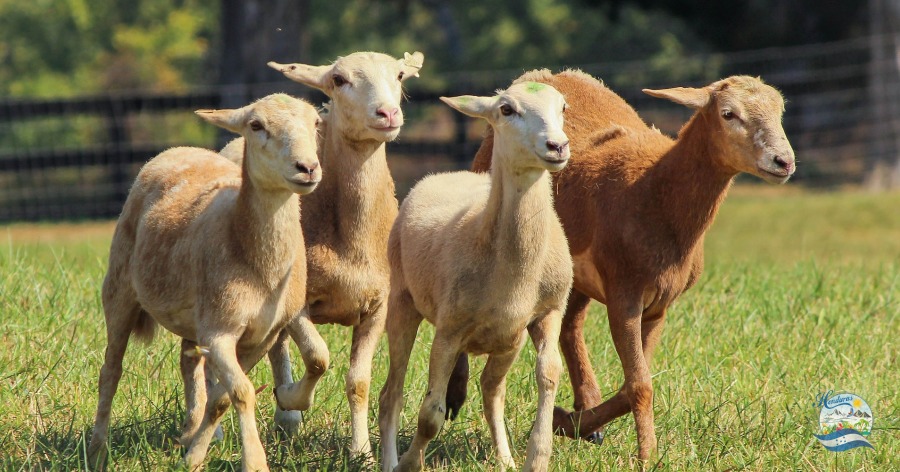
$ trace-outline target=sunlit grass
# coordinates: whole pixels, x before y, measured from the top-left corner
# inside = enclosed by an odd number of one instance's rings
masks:
[[[700,282],[670,310],[663,338],[653,365],[656,423],[660,448],[659,470],[895,470],[900,468],[900,374],[897,337],[900,324],[900,195],[836,194],[757,194],[744,188],[728,199],[707,239],[707,268]],[[105,269],[111,225],[0,227],[0,422],[0,467],[6,470],[37,469],[70,470],[84,467],[83,456],[96,404],[96,381],[105,345],[105,329],[98,291]],[[125,358],[124,373],[114,405],[111,434],[111,461],[114,471],[179,468],[181,451],[173,443],[184,415],[175,336],[164,332],[149,346],[132,343]],[[373,465],[349,461],[349,416],[343,381],[349,357],[349,329],[323,325],[320,329],[330,346],[332,362],[297,438],[279,440],[271,425],[273,406],[270,390],[261,395],[257,416],[272,469],[370,469]],[[812,435],[817,427],[816,394],[828,389],[845,390],[861,395],[873,409],[875,429],[869,439],[875,447],[834,454],[823,449]],[[483,420],[476,381],[459,419],[447,425],[428,450],[428,466],[457,470],[495,470],[489,433]],[[604,445],[555,439],[552,466],[557,470],[629,470],[637,467],[633,419],[626,417],[610,423]],[[515,458],[521,466],[535,409],[534,350],[528,346],[508,377],[507,422]],[[602,306],[593,304],[587,341],[605,395],[611,394],[623,379]],[[427,357],[432,330],[423,324],[410,366],[400,442],[401,449],[408,445],[427,380]],[[215,471],[241,467],[236,418],[230,413],[225,419],[226,439],[212,446],[207,465]],[[370,428],[374,447],[380,445],[376,423],[377,396],[387,372],[386,344],[383,340],[375,361]],[[556,404],[571,407],[572,393],[565,375]],[[255,385],[271,383],[268,367],[260,365],[251,372]],[[472,378],[478,378],[484,359],[474,359]]]

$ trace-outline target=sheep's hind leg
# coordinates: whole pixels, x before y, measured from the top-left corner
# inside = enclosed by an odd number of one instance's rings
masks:
[[[207,393],[206,376],[204,372],[205,366],[205,359],[198,349],[196,342],[186,339],[182,339],[182,348],[180,358],[180,369],[185,391],[185,421],[182,434],[178,441],[183,447],[189,445],[201,424],[207,399]]]
[[[410,356],[422,318],[421,314],[416,311],[408,292],[397,295],[391,293],[386,326],[389,348],[389,368],[388,375],[380,395],[379,408],[379,424],[382,446],[382,471],[391,471],[398,465],[397,436],[399,429],[399,417],[403,407],[403,387]]]
[[[529,440],[524,470],[546,471],[549,466],[549,458],[551,453],[553,433],[552,427],[553,417],[553,409],[558,387],[560,374],[562,370],[562,362],[559,351],[559,340],[561,320],[561,313],[557,310],[553,310],[537,321],[531,324],[528,329],[537,352],[536,375],[538,390],[538,401],[537,416]]]
[[[454,420],[459,413],[467,395],[467,388],[469,377],[468,355],[463,352],[459,356],[452,372],[448,383],[447,400],[447,419]]]
[[[314,393],[317,383],[327,369],[330,361],[328,347],[309,318],[306,309],[294,319],[286,330],[294,340],[300,351],[306,370],[300,381],[295,383],[278,385],[275,390],[276,401],[281,409],[305,411],[310,407],[314,399]]]
[[[589,353],[584,340],[583,328],[588,313],[589,297],[573,289],[569,297],[565,314],[563,318],[560,337],[562,350],[573,388],[575,413],[558,407],[554,411],[554,429],[557,433],[572,437],[580,422],[580,411],[598,406],[602,401],[602,397],[590,359]],[[602,428],[585,438],[600,445],[603,440],[603,432]]]
[[[429,442],[435,437],[445,421],[446,393],[449,377],[460,352],[458,344],[450,341],[438,330],[435,335],[430,354],[428,392],[420,408],[416,432],[409,449],[401,457],[394,472],[419,471],[424,467],[424,453]]]
[[[268,356],[272,370],[273,376],[274,390],[283,385],[289,385],[293,383],[288,336],[288,332],[285,330],[280,333],[277,340],[273,346],[268,352]],[[278,404],[276,396],[276,409],[274,419],[276,431],[286,436],[292,436],[297,432],[302,421],[302,413],[299,411],[290,411],[282,409]]]
[[[135,303],[126,303],[121,300],[104,301],[108,344],[106,348],[104,363],[100,371],[98,386],[98,404],[91,438],[87,452],[88,468],[102,468],[106,461],[108,433],[112,401],[122,374],[122,362],[133,327],[140,316],[150,316],[142,313],[140,307]]]
[[[506,377],[510,367],[518,356],[526,338],[522,336],[520,341],[515,348],[507,352],[490,355],[481,376],[481,385],[483,397],[484,415],[488,424],[494,444],[497,457],[502,468],[515,469],[516,465],[511,453],[507,436],[504,411],[506,395]]]

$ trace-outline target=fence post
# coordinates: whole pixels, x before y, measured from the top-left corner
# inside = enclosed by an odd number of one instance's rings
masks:
[[[468,162],[469,158],[468,153],[467,122],[468,120],[466,116],[461,113],[453,113],[455,128],[455,141],[456,147],[455,158],[458,168],[464,169],[469,167]]]
[[[113,189],[112,200],[108,201],[101,213],[105,216],[118,216],[119,212],[127,198],[131,180],[128,170],[128,160],[125,154],[129,146],[126,120],[127,116],[122,102],[111,96],[107,96],[108,103],[107,108],[107,122],[110,142],[113,150],[110,166],[110,177]]]

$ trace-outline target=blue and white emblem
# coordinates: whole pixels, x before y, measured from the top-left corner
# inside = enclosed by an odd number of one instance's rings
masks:
[[[815,436],[828,451],[839,452],[861,447],[874,448],[866,439],[871,432],[874,421],[871,410],[867,403],[857,395],[848,393],[834,394],[832,390],[818,395],[816,403],[821,408],[819,417],[820,431]]]

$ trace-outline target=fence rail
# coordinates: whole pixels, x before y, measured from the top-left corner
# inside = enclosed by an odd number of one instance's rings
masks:
[[[116,216],[140,165],[163,150],[176,145],[221,146],[229,136],[216,133],[188,112],[202,108],[216,108],[225,103],[244,103],[277,90],[321,100],[306,89],[286,81],[280,83],[211,87],[180,94],[128,93],[66,99],[33,100],[17,99],[0,100],[0,222],[27,220],[107,218]],[[654,61],[584,64],[579,67],[600,78],[632,104],[647,120],[673,135],[691,112],[640,93],[640,89],[705,84],[716,78],[734,74],[759,75],[782,90],[789,101],[784,123],[800,162],[796,181],[804,185],[827,186],[863,183],[872,163],[896,160],[900,116],[874,118],[871,109],[873,99],[900,102],[900,84],[885,88],[876,98],[871,94],[870,75],[885,64],[873,64],[868,49],[876,38],[864,38],[836,43],[686,57],[662,69]],[[440,95],[487,94],[507,84],[522,71],[449,72],[443,79],[453,86],[440,89],[411,88],[404,112],[409,118],[399,141],[388,144],[389,160],[401,195],[423,173],[467,167],[479,143],[483,125],[441,106],[437,99]]]

